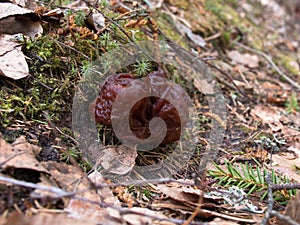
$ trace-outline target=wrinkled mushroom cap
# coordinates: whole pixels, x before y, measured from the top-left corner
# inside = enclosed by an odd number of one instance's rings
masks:
[[[181,126],[187,122],[188,115],[188,111],[186,95],[183,95],[182,90],[176,85],[169,94],[172,98],[172,101],[176,102],[177,108],[180,109],[180,114],[176,109],[167,99],[152,96],[146,97],[135,103],[131,109],[129,116],[129,124],[132,132],[138,139],[145,139],[150,136],[149,121],[155,117],[160,117],[165,121],[167,128],[166,136],[160,145],[172,144],[180,139],[181,131]],[[136,78],[131,74],[121,73],[119,74],[115,74],[109,77],[102,87],[96,100],[95,111],[95,122],[108,126],[112,126],[111,121],[112,106],[118,94],[128,85],[135,85],[135,82],[131,83]],[[160,68],[156,71],[149,73],[145,79],[143,84],[134,87],[133,91],[127,94],[126,98],[130,99],[145,90],[151,90],[152,93],[155,93],[157,89],[163,90],[167,88],[165,80],[167,76],[164,70]],[[119,118],[120,120],[124,120],[124,118]]]

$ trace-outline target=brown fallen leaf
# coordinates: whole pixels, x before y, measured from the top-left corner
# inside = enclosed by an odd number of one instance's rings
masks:
[[[185,204],[193,205],[197,204],[200,196],[204,194],[203,193],[200,189],[196,189],[192,187],[178,186],[177,184],[173,184],[171,183],[167,185],[165,184],[161,184],[157,185],[158,190],[159,190],[164,194],[169,197],[175,200]]]
[[[214,220],[206,224],[209,225],[237,225],[240,224],[236,222],[223,220],[219,218],[215,218]]]
[[[232,62],[234,65],[241,64],[250,68],[257,68],[259,65],[259,60],[258,56],[254,55],[251,55],[247,53],[246,54],[242,54],[238,51],[236,50],[232,50],[234,51],[230,51],[227,53],[228,57],[232,60]]]
[[[31,144],[27,142],[24,136],[20,136],[22,137],[17,138],[15,142],[11,145],[6,142],[5,140],[0,137],[0,163],[5,163],[2,166],[3,169],[9,168],[9,167],[21,169],[29,169],[34,170],[40,172],[49,173],[40,163],[36,158],[35,155],[36,154],[41,150],[40,148]]]
[[[119,206],[121,204],[119,202],[113,194],[109,187],[101,188],[97,190],[91,189],[91,181],[97,185],[105,184],[106,182],[100,173],[96,172],[89,175],[89,180],[84,172],[78,167],[72,165],[68,165],[61,163],[49,161],[50,162],[43,162],[43,164],[51,173],[53,179],[57,182],[59,186],[68,191],[80,192],[74,196],[81,199],[72,198],[64,209],[64,212],[68,213],[69,217],[76,218],[87,221],[91,223],[95,221],[101,224],[113,224],[111,225],[117,224],[108,220],[109,216],[106,209],[101,207],[99,204],[94,203],[99,202],[105,203],[111,205]]]
[[[251,111],[251,115],[254,116],[259,117],[264,123],[268,124],[271,129],[276,132],[277,131],[281,130],[284,127],[282,122],[289,122],[289,120],[284,114],[283,110],[279,108],[274,106],[262,105],[256,105]]]
[[[101,156],[98,158],[98,162],[107,172],[117,174],[125,174],[129,172],[134,166],[135,164],[135,160],[137,156],[137,150],[135,149],[129,148],[123,145],[119,145],[121,146],[111,146],[106,148],[101,152]]]
[[[164,221],[156,220],[152,218],[145,216],[144,215],[149,215],[150,216],[167,219],[168,217],[162,214],[164,213],[157,211],[155,211],[151,210],[147,208],[134,207],[129,210],[133,212],[133,214],[127,213],[122,216],[122,219],[126,221],[129,224],[136,225],[151,224],[156,225],[154,224],[169,225],[174,225],[175,223]],[[142,215],[135,214],[134,212],[144,214]]]
[[[16,34],[20,33],[30,37],[34,38],[40,35],[43,31],[43,29],[41,25],[39,17],[35,15],[33,11],[20,7],[11,3],[0,3],[0,34]]]
[[[297,158],[290,159],[284,154],[273,154],[272,157],[273,163],[278,166],[276,166],[276,171],[280,173],[297,182],[300,182],[300,175],[298,175],[295,171],[295,165],[298,166],[300,166],[300,159],[297,155]],[[296,154],[296,155],[300,153],[300,151],[294,153]],[[294,154],[293,156],[295,156]]]
[[[55,225],[59,224],[70,225],[83,225],[81,224],[89,225],[93,225],[100,224],[96,221],[90,221],[81,219],[69,218],[67,214],[63,213],[56,214],[44,213],[40,213],[36,215],[31,216],[25,215],[20,214],[16,212],[14,212],[7,220],[3,225],[42,225],[40,224],[47,225]]]

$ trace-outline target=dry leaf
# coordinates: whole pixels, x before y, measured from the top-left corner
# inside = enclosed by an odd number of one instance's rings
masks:
[[[162,223],[161,221],[145,216],[143,216],[146,215],[147,215],[155,217],[167,219],[167,217],[160,212],[156,211],[153,211],[147,208],[134,207],[130,209],[130,211],[139,213],[144,214],[144,215],[141,215],[140,215],[133,213],[132,214],[128,213],[124,214],[122,217],[128,224],[137,225],[152,224],[150,225],[159,224],[172,225],[175,223],[168,222]]]
[[[204,39],[198,34],[193,33],[191,29],[188,27],[179,22],[176,22],[175,20],[175,25],[177,29],[181,34],[185,35],[195,44],[201,47],[205,47],[206,43]]]
[[[217,218],[212,221],[206,224],[209,225],[236,225],[240,224],[232,221],[226,221],[219,218]]]
[[[191,187],[172,186],[163,184],[158,184],[160,185],[157,185],[158,190],[159,190],[164,194],[169,197],[177,201],[194,205],[194,204],[198,203],[199,199],[199,197],[204,193],[199,189],[195,189]]]
[[[105,181],[101,174],[96,172],[93,173],[88,177],[92,180],[88,180],[85,173],[77,167],[72,165],[67,165],[62,163],[54,162],[48,161],[50,162],[43,162],[43,165],[50,171],[53,178],[58,182],[59,186],[68,191],[85,191],[80,193],[76,194],[76,196],[84,199],[80,200],[73,198],[70,201],[68,206],[63,210],[68,213],[70,217],[80,219],[91,222],[96,221],[99,223],[108,224],[107,219],[109,216],[106,209],[100,207],[99,204],[95,204],[88,201],[97,202],[103,202],[107,204],[115,205],[119,205],[119,201],[113,196],[112,191],[108,188],[104,188],[97,190],[91,190],[91,181],[98,185],[106,182]],[[116,224],[111,222],[110,224]]]
[[[70,225],[83,225],[81,224],[90,225],[95,225],[99,224],[98,221],[90,221],[71,218],[69,218],[67,214],[54,214],[40,213],[36,215],[32,216],[25,216],[16,212],[9,217],[7,221],[4,225],[55,225],[59,224]]]
[[[38,16],[33,13],[34,12],[20,7],[16,5],[9,3],[1,3],[0,12],[0,34],[16,34],[21,33],[32,38],[34,38],[40,35],[43,31],[43,29],[40,23],[40,20]]]
[[[114,205],[117,206],[121,206],[121,204],[117,198],[117,197],[113,195],[112,191],[109,187],[105,187],[97,190],[97,194],[101,196],[102,200],[103,201],[108,204]],[[104,178],[99,172],[95,171],[88,176],[88,177],[94,184],[99,185],[106,184],[106,182]]]
[[[101,31],[101,30],[105,25],[105,19],[103,15],[99,13],[94,13],[92,14],[92,18],[93,24],[94,26],[97,31]]]
[[[256,116],[260,118],[264,123],[268,124],[271,129],[276,132],[277,131],[281,130],[284,126],[283,126],[282,122],[286,122],[289,121],[287,117],[285,117],[280,108],[268,106],[266,105],[256,105],[251,111],[252,116]]]
[[[119,146],[113,146],[105,148],[102,152],[100,157],[99,158],[99,162],[104,169],[111,173],[118,174],[125,174],[129,172],[134,166],[135,164],[135,160],[137,156],[137,152],[136,149],[132,149],[122,145]]]
[[[36,160],[35,155],[36,153],[40,151],[40,148],[36,146],[30,144],[26,141],[25,137],[21,136],[11,145],[7,143],[4,139],[0,138],[0,163],[7,161],[2,167],[5,169],[9,167],[23,169],[29,169],[37,171],[42,172],[48,173],[48,171],[41,165],[39,161]]]
[[[21,50],[21,45],[14,40],[14,36],[10,35],[0,35],[0,74],[13,79],[19,79],[28,76],[29,72],[29,69],[24,55]]]
[[[286,158],[284,155],[274,154],[272,155],[272,159],[275,165],[277,165],[276,167],[276,171],[286,176],[290,179],[292,179],[296,181],[296,182],[300,182],[300,175],[298,175],[295,171],[294,165],[299,166],[300,166],[300,159],[297,155],[297,158],[291,159]],[[299,155],[300,151],[296,152],[294,153]]]
[[[237,64],[241,64],[247,66],[251,68],[257,68],[259,65],[259,60],[258,56],[254,55],[251,55],[247,53],[246,54],[242,54],[238,51],[234,50],[233,51],[229,51],[227,54],[230,59],[231,59],[233,64],[235,65]]]

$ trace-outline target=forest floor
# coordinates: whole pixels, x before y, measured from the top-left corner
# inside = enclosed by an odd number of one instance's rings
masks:
[[[0,225],[77,224],[235,224],[286,224],[300,221],[297,210],[300,206],[300,145],[300,23],[299,4],[289,1],[283,3],[273,0],[227,0],[109,1],[104,0],[97,2],[77,1],[73,3],[53,0],[36,3],[28,1],[23,8],[28,8],[33,12],[0,11],[0,24],[8,17],[15,17],[10,27],[19,27],[18,18],[29,20],[32,26],[26,25],[27,33],[34,33],[32,38],[19,36],[17,45],[21,50],[13,60],[4,57],[12,50],[1,51],[0,58],[0,171]],[[161,66],[166,71],[170,80],[180,86],[190,99],[195,112],[192,127],[192,137],[183,135],[179,142],[147,151],[122,145],[111,128],[95,123],[90,108],[105,79],[114,72],[132,73],[138,80]],[[13,28],[0,31],[0,45],[15,38]],[[15,71],[5,70],[5,63],[13,66]],[[173,97],[169,103],[182,104]]]

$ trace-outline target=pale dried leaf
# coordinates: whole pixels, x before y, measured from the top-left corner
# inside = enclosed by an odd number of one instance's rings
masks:
[[[137,156],[137,152],[136,149],[129,148],[123,145],[119,145],[121,146],[113,146],[106,148],[103,150],[101,155],[99,158],[99,162],[104,169],[111,173],[120,174],[125,174],[129,172],[134,166],[135,164],[135,160]]]
[[[207,223],[207,225],[238,225],[238,223],[231,221],[222,220],[221,218],[216,218],[212,221]]]
[[[40,23],[39,17],[36,15],[31,11],[10,3],[1,3],[0,12],[0,34],[16,34],[21,33],[32,38],[34,38],[40,35],[43,31],[43,29]]]
[[[249,67],[250,68],[257,68],[259,65],[259,60],[258,56],[254,55],[251,55],[247,53],[246,54],[242,54],[238,51],[234,50],[233,51],[229,51],[227,54],[230,59],[231,59],[233,64],[241,64]]]
[[[52,161],[48,161],[46,162],[41,162],[41,163],[49,172],[50,170],[52,176],[61,188],[67,191],[72,191],[76,190],[76,187],[81,189],[90,187],[89,186],[89,184],[87,180],[83,181],[85,182],[80,182],[85,175],[82,170],[81,170],[77,167],[72,165],[68,165],[64,163],[56,162]]]
[[[273,153],[272,158],[274,165],[278,165],[276,167],[276,171],[286,176],[290,179],[292,179],[297,182],[300,182],[300,175],[298,175],[295,171],[294,165],[295,166],[300,166],[300,160],[299,155],[300,151],[299,150],[292,155],[293,158],[291,158],[291,155],[287,156],[288,153],[274,154]],[[295,154],[299,154],[298,155],[295,159]]]
[[[26,141],[25,137],[21,136],[11,145],[7,143],[4,139],[0,138],[0,163],[7,161],[7,162],[1,167],[5,169],[10,167],[14,168],[25,169],[29,169],[37,171],[42,172],[48,173],[48,171],[42,166],[38,160],[37,161],[34,153],[40,151],[39,147],[30,144]]]
[[[24,55],[21,50],[21,45],[18,43],[14,41],[14,37],[11,35],[0,35],[0,74],[13,79],[19,79],[28,76],[29,72],[29,69]]]
[[[159,190],[164,194],[169,197],[177,201],[184,203],[194,204],[198,202],[199,201],[199,197],[201,196],[203,192],[201,190],[192,188],[193,187],[176,187],[163,184],[159,184],[158,186],[157,184],[158,190]]]
[[[92,16],[93,24],[98,32],[99,31],[105,26],[105,19],[103,15],[99,13],[93,13]]]
[[[103,201],[108,204],[114,205],[121,206],[121,204],[119,200],[118,200],[116,196],[114,196],[110,188],[108,187],[102,187],[104,188],[100,188],[97,190],[97,194],[101,196]],[[99,185],[106,184],[106,182],[104,178],[99,172],[95,171],[88,176],[88,177],[94,184]]]
[[[205,47],[206,43],[204,39],[198,34],[193,33],[191,29],[183,24],[175,21],[175,25],[179,32],[184,35],[187,35],[188,38],[197,45],[201,47]]]
[[[17,5],[10,3],[1,3],[0,12],[0,20],[6,17],[16,15],[21,15],[25,14],[32,13],[32,11],[27,9],[22,8]]]
[[[84,191],[75,195],[85,199],[80,200],[72,198],[67,206],[64,211],[68,213],[70,217],[84,220],[92,222],[97,220],[99,223],[110,224],[107,221],[108,215],[106,209],[102,208],[97,204],[92,203],[88,201],[97,202],[104,202],[108,204],[117,205],[120,203],[116,200],[109,188],[99,189],[99,191],[93,190],[92,191],[90,187],[91,181],[88,180],[85,173],[77,167],[72,165],[68,165],[56,162],[43,162],[43,165],[50,171],[52,176],[64,190],[77,192]],[[97,172],[92,174],[88,177],[97,184],[104,183],[106,182],[101,175]]]
[[[214,94],[217,92],[214,89],[214,84],[210,84],[206,79],[202,79],[196,78],[194,80],[194,85],[201,93],[208,94]]]
[[[70,225],[83,225],[81,224],[89,225],[93,225],[100,224],[96,221],[81,220],[79,219],[69,218],[67,214],[54,214],[40,213],[36,215],[32,216],[28,216],[22,215],[16,212],[9,217],[7,221],[4,225],[55,225],[59,224]]]
[[[167,219],[167,217],[160,212],[151,210],[146,208],[134,207],[130,209],[133,213],[132,214],[128,213],[124,214],[122,217],[122,219],[126,221],[129,224],[136,225],[153,224],[167,224],[172,225],[175,224],[170,222],[166,223],[162,223],[161,221],[157,220],[151,218],[146,216],[147,215],[155,217]],[[138,215],[133,212],[135,212],[143,214],[145,215]]]
[[[71,3],[66,5],[66,7],[71,9],[78,10],[83,10],[87,9],[88,10],[89,8],[84,1],[80,0],[77,0]]]
[[[274,131],[278,131],[282,129],[284,127],[282,123],[282,122],[286,122],[289,121],[287,117],[283,115],[282,109],[265,105],[256,105],[251,111],[252,116],[256,116],[260,118],[264,123],[268,124],[270,128]]]

